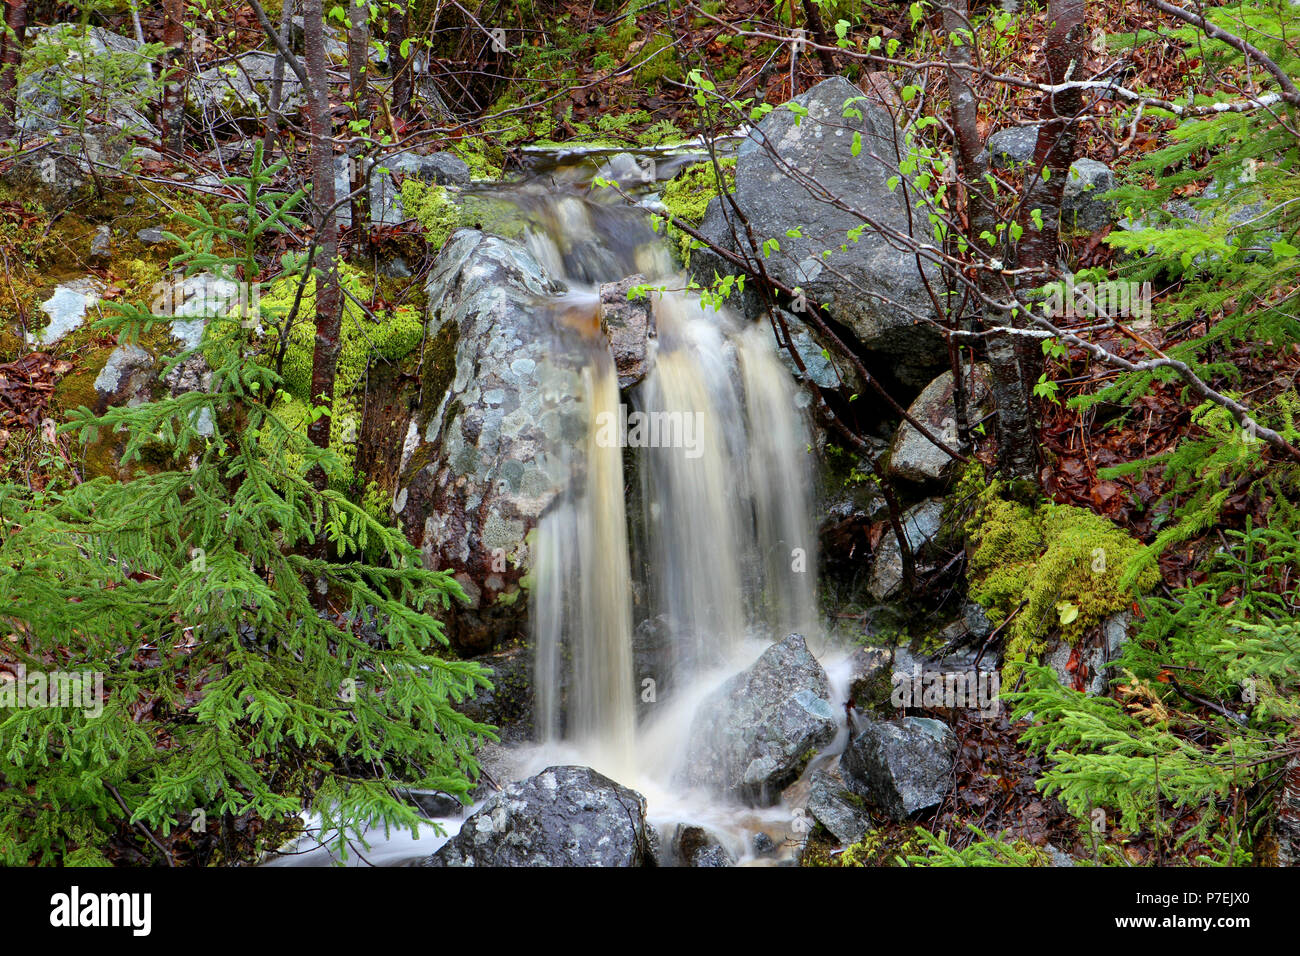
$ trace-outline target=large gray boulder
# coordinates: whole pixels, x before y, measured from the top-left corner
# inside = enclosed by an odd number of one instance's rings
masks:
[[[902,381],[923,386],[942,366],[947,354],[938,329],[920,320],[936,317],[913,252],[868,225],[854,243],[847,234],[863,226],[863,215],[887,231],[909,234],[909,219],[903,187],[891,191],[888,182],[897,175],[904,136],[885,107],[869,101],[850,81],[836,76],[820,83],[793,101],[809,113],[801,118],[787,106],[771,112],[739,147],[734,198],[749,221],[758,242],[775,238],[781,246],[764,260],[767,273],[790,288],[801,288],[809,299],[827,306],[836,320],[850,328],[863,348],[885,359]],[[731,252],[736,249],[719,200],[711,201],[699,231]],[[703,249],[692,252],[691,269],[702,284],[712,283],[713,275],[735,271],[722,258]],[[861,136],[861,150],[853,156],[855,133]],[[836,200],[851,208],[837,208]],[[798,237],[787,233],[798,227]]]
[[[214,118],[251,118],[264,114],[269,107],[273,83],[275,54],[267,52],[250,52],[199,73],[189,92],[194,108]],[[302,107],[305,100],[300,81],[292,70],[285,66],[282,75],[280,110],[282,114],[292,114]]]
[[[571,866],[636,867],[651,864],[644,797],[585,766],[553,766],[530,778],[510,784],[491,798],[465,822],[460,831],[425,863],[429,866]]]
[[[952,731],[942,722],[926,718],[905,717],[900,721],[869,721],[843,754],[840,768],[848,788],[868,801],[895,820],[903,820],[915,813],[938,805],[950,789],[957,743]]]
[[[1105,164],[1089,158],[1082,158],[1072,162],[1062,194],[1061,223],[1063,228],[1094,232],[1114,223],[1116,216],[1116,207],[1114,201],[1102,197],[1115,187],[1115,178],[1111,169]]]
[[[400,195],[400,184],[407,178],[418,179],[426,183],[442,185],[466,185],[472,180],[467,164],[452,152],[437,152],[426,154],[407,151],[382,157],[369,165],[371,216],[374,224],[395,224],[403,222],[407,217]]]
[[[548,303],[560,288],[531,256],[515,244],[471,230],[458,230],[444,247],[425,287],[430,308],[419,407],[409,423],[393,505],[412,542],[421,547],[427,567],[452,571],[470,598],[469,607],[457,609],[448,632],[461,651],[482,652],[521,619],[527,602],[519,598],[519,581],[528,566],[525,538],[545,510],[571,481],[570,464],[563,453],[586,436],[589,411],[584,403],[580,372],[587,359],[580,351],[567,352]]]
[[[685,771],[688,784],[710,788],[760,804],[770,804],[779,796],[780,790],[796,779],[815,750],[833,741],[837,726],[826,673],[810,652],[802,635],[794,634],[767,648],[753,666],[727,681],[701,704],[688,734]]]

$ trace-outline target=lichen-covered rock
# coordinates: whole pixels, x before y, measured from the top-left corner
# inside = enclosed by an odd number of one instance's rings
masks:
[[[120,345],[112,352],[94,384],[98,397],[98,414],[110,407],[138,405],[149,400],[153,384],[158,378],[156,361],[150,353],[136,345]]]
[[[97,306],[104,291],[103,284],[92,276],[59,284],[48,299],[41,304],[41,309],[49,318],[48,326],[39,333],[38,339],[40,346],[48,346],[58,342],[65,336],[80,327],[86,319],[88,311]]]
[[[61,23],[33,31],[35,37],[26,57],[27,64],[47,63],[50,49],[58,51],[60,62],[40,67],[24,76],[16,86],[16,125],[22,132],[41,134],[56,132],[73,111],[86,105],[89,111],[102,118],[100,123],[87,124],[86,132],[96,134],[95,127],[107,127],[120,136],[127,130],[157,139],[158,131],[139,108],[146,98],[151,81],[150,60],[137,41],[96,26],[86,28],[70,23]],[[78,69],[68,69],[72,49],[80,65]],[[77,137],[69,137],[69,146],[75,149]]]
[[[851,844],[860,841],[870,828],[870,817],[862,797],[851,791],[839,771],[814,770],[809,778],[810,789],[806,810],[839,841],[844,844]]]
[[[458,230],[443,249],[426,285],[430,310],[420,412],[410,422],[393,507],[430,568],[452,570],[470,598],[469,607],[457,609],[448,631],[459,649],[480,653],[520,624],[527,602],[520,597],[519,582],[527,567],[526,535],[572,477],[563,449],[585,437],[589,413],[584,403],[580,372],[585,358],[562,347],[548,299],[561,290],[527,252],[510,242],[471,230]]]
[[[643,379],[648,371],[647,354],[649,341],[656,334],[653,309],[649,297],[643,297],[635,301],[629,301],[628,294],[632,287],[645,284],[645,276],[633,275],[616,282],[603,284],[600,289],[600,320],[602,329],[609,340],[621,389],[629,388]]]
[[[907,420],[898,427],[890,452],[889,469],[894,476],[919,483],[939,481],[951,476],[955,460],[923,435]],[[955,448],[958,443],[953,373],[949,370],[936,377],[912,403],[908,410],[910,415],[946,444]],[[991,395],[987,365],[976,364],[964,385],[968,399],[967,411],[968,421],[973,425],[991,409]]]
[[[940,721],[924,718],[906,717],[899,721],[868,721],[865,727],[851,743],[841,760],[841,771],[848,788],[896,820],[903,820],[917,812],[938,805],[951,787],[957,742],[950,729]]]
[[[825,671],[809,651],[802,635],[793,634],[766,649],[752,667],[728,680],[701,704],[688,734],[685,773],[689,785],[706,787],[762,804],[774,802],[781,789],[793,781],[816,749],[832,741],[837,725]]]
[[[797,97],[794,102],[809,112],[801,117],[788,108],[778,108],[765,117],[738,149],[734,199],[747,218],[758,242],[776,238],[781,245],[764,260],[767,273],[790,288],[801,288],[809,299],[827,306],[834,318],[851,330],[864,349],[888,361],[901,381],[918,385],[928,382],[946,361],[946,348],[937,329],[923,320],[934,318],[934,308],[913,253],[890,243],[880,231],[863,227],[862,217],[838,207],[832,198],[861,212],[886,229],[908,234],[910,227],[904,190],[889,188],[890,179],[899,175],[899,150],[904,138],[887,109],[866,99],[860,90],[844,78],[833,76]],[[734,240],[719,199],[713,199],[699,231],[722,248],[735,251]],[[690,269],[702,284],[711,284],[715,270],[720,276],[735,271],[723,258],[704,249],[692,251]],[[778,163],[768,153],[771,148],[781,158]],[[860,149],[855,149],[855,134],[860,137]]]
[[[585,766],[553,766],[530,778],[510,784],[491,798],[466,821],[459,832],[425,863],[429,866],[574,866],[637,867],[651,864],[645,798]]]

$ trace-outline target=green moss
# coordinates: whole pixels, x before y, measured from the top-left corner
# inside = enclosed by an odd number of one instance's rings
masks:
[[[444,187],[426,183],[418,179],[408,178],[403,183],[401,189],[402,204],[407,214],[416,218],[425,229],[426,239],[432,248],[441,249],[453,231],[461,225],[460,211]]]
[[[673,48],[673,42],[670,37],[657,35],[649,39],[636,55],[637,66],[635,74],[636,83],[651,87],[658,87],[666,81],[682,82],[683,73]]]
[[[375,360],[398,362],[418,348],[425,330],[419,311],[406,305],[391,312],[376,312],[379,321],[372,320],[351,298],[345,297],[331,417],[330,444],[348,468],[348,486],[355,477],[355,445],[361,417],[361,396],[369,363]],[[305,286],[300,312],[290,333],[283,364],[283,394],[273,408],[290,428],[305,433],[310,418],[311,376],[315,335],[314,322],[315,278]],[[288,313],[298,286],[296,279],[287,279],[274,283],[260,301],[272,316]],[[367,301],[371,291],[369,277],[345,263],[340,268],[340,282],[356,300]]]
[[[431,413],[437,409],[455,376],[456,347],[459,340],[459,327],[455,321],[447,321],[428,344],[423,359],[420,405]]]
[[[971,549],[968,574],[971,597],[984,608],[992,625],[1001,625],[1015,612],[1007,631],[1002,680],[1012,687],[1023,665],[1045,651],[1050,635],[1058,633],[1071,644],[1109,615],[1129,607],[1136,593],[1151,590],[1159,580],[1154,567],[1141,572],[1134,590],[1122,588],[1119,583],[1126,565],[1142,552],[1142,544],[1104,518],[1086,509],[1052,503],[1029,504],[1005,499],[1004,483],[995,480],[980,497],[974,516],[966,523]]]
[[[496,180],[501,178],[503,171],[504,152],[500,145],[494,144],[487,136],[464,137],[453,145],[453,150],[468,166],[472,178],[476,180]]]
[[[824,851],[805,854],[802,864],[806,866],[859,867],[875,867],[907,865],[900,861],[920,851],[921,843],[912,828],[890,825],[868,831],[862,840],[846,848],[842,853],[833,856]]]
[[[665,185],[662,195],[662,201],[670,216],[668,235],[677,240],[679,255],[684,264],[688,265],[691,240],[685,233],[673,226],[672,220],[680,220],[693,227],[699,225],[704,218],[709,201],[720,194],[715,170],[711,162],[692,164],[683,170],[671,181]],[[725,180],[728,193],[734,190],[736,159],[724,157],[718,164]]]

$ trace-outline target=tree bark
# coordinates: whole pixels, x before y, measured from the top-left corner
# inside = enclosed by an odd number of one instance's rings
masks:
[[[350,0],[348,12],[349,21],[348,42],[349,78],[354,120],[365,122],[371,119],[372,111],[371,94],[368,81],[369,27],[369,5],[358,0]],[[360,127],[353,134],[348,150],[351,198],[352,222],[355,234],[361,237],[363,250],[369,248],[370,205],[367,178],[367,153],[366,144],[370,135],[370,127]]]
[[[1031,173],[1019,214],[1019,222],[1023,230],[1017,249],[1016,261],[1019,266],[1040,269],[1043,280],[1053,271],[1058,256],[1059,224],[1063,190],[1074,156],[1077,137],[1077,117],[1083,106],[1083,91],[1077,87],[1044,95],[1040,108],[1040,123]],[[1051,0],[1049,7],[1050,30],[1046,44],[1047,82],[1055,86],[1083,78],[1086,33],[1084,0]],[[1038,229],[1033,217],[1034,208],[1041,210],[1042,229]],[[1049,174],[1045,180],[1039,169]]]
[[[829,76],[836,75],[836,68],[834,58],[830,50],[824,48],[832,45],[823,23],[815,0],[803,0],[803,6],[809,31],[818,47],[817,53],[824,73]]]
[[[185,45],[184,16],[184,0],[163,0],[164,22],[164,43],[166,47],[163,66],[166,78],[164,83],[160,126],[162,134],[161,144],[164,149],[179,154],[184,146],[184,107],[182,93],[181,72],[184,66]]]
[[[7,139],[13,136],[16,113],[15,87],[17,74],[21,64],[22,50],[27,21],[27,0],[5,0],[5,27],[3,51],[0,55],[0,139]]]
[[[1000,248],[981,237],[995,235],[996,210],[991,198],[985,194],[989,158],[978,130],[978,102],[960,66],[972,60],[968,0],[952,0],[942,11],[944,28],[948,38],[947,60],[955,65],[946,71],[960,182],[966,205],[970,247],[980,252],[985,266],[1000,258]],[[996,429],[998,438],[999,470],[1011,477],[1037,483],[1038,455],[1037,435],[1030,399],[1033,381],[1027,381],[1022,352],[1012,331],[998,331],[1022,321],[986,308],[981,319],[988,330],[986,356],[990,366],[991,389],[997,409]],[[988,299],[1004,299],[1007,290],[994,269],[987,267],[976,272],[980,289]],[[959,367],[954,369],[955,388],[960,388]]]
[[[310,159],[312,171],[312,212],[318,247],[314,264],[316,274],[315,335],[311,383],[311,403],[332,410],[336,369],[340,345],[341,309],[342,302],[337,269],[338,225],[335,204],[333,141],[325,48],[322,0],[305,0],[303,6],[305,72],[309,81],[305,90],[310,138]],[[329,448],[331,417],[322,415],[308,425],[308,437],[317,447]],[[318,468],[311,477],[318,487],[324,488],[325,476]]]
[[[387,28],[388,58],[390,73],[392,80],[391,93],[392,113],[403,119],[409,118],[412,83],[408,57],[402,54],[401,47],[407,36],[408,14],[405,4],[397,4],[390,10]]]
[[[294,0],[283,0],[278,36],[279,41],[273,66],[271,88],[263,144],[265,154],[269,155],[273,139],[278,136],[282,120],[280,112],[283,94],[283,85],[285,62],[285,55],[279,48],[288,48],[292,29],[292,21],[295,5]]]
[[[1060,222],[1063,192],[1075,154],[1078,131],[1077,117],[1083,109],[1083,91],[1077,87],[1045,95],[1040,108],[1040,123],[1032,169],[1027,180],[1018,218],[1022,233],[1012,258],[1016,266],[1032,270],[1018,279],[1021,286],[1036,287],[1058,276]],[[1046,48],[1047,83],[1057,85],[1082,79],[1087,38],[1084,0],[1051,0],[1049,7],[1050,28]],[[1017,344],[1026,387],[1030,391],[1043,371],[1044,361],[1038,342],[1025,338]],[[1042,228],[1038,228],[1033,215],[1035,209],[1039,209]]]

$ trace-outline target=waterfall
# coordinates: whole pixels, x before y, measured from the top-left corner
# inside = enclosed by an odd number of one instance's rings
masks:
[[[570,490],[543,516],[532,539],[531,627],[536,657],[537,731],[544,742],[572,744],[591,763],[614,775],[638,775],[652,765],[666,776],[675,756],[672,735],[647,726],[699,674],[725,664],[746,638],[774,639],[815,628],[816,542],[811,527],[809,437],[793,380],[778,356],[770,326],[743,322],[727,309],[705,308],[696,296],[679,290],[653,293],[654,331],[645,379],[620,394],[612,358],[603,339],[592,348],[582,385],[590,422],[585,439],[553,452],[568,462],[572,478]],[[597,285],[640,270],[652,285],[681,290],[687,280],[673,273],[664,242],[648,233],[642,213],[568,195],[548,198],[531,193],[526,244],[570,287],[594,303]]]

